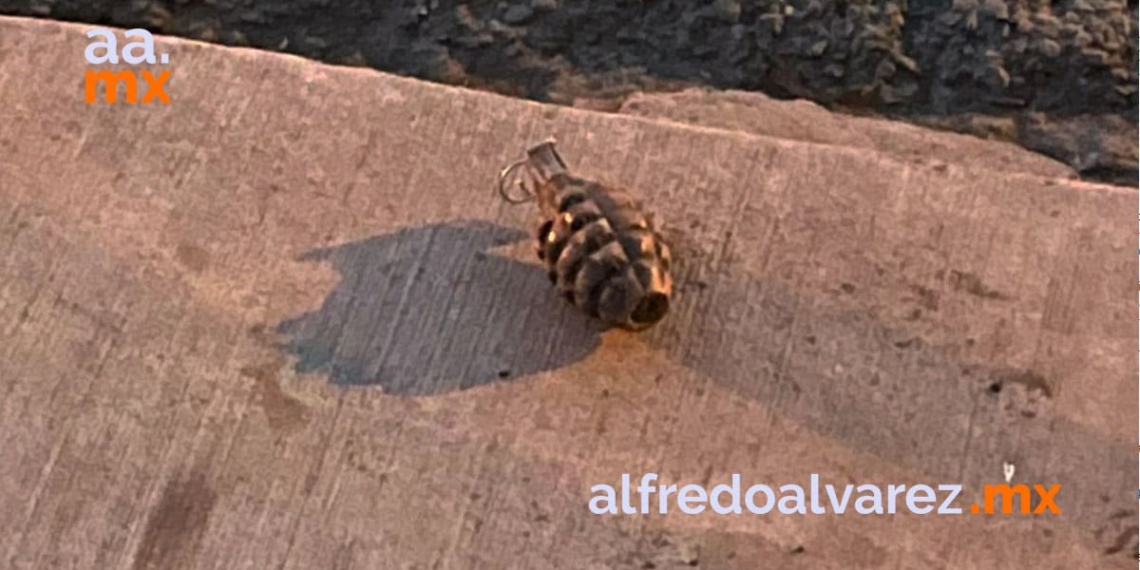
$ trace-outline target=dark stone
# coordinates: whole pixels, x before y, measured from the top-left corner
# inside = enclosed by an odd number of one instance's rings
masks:
[[[505,23],[516,25],[523,24],[529,21],[534,15],[534,11],[530,6],[523,4],[516,4],[509,7],[503,14],[502,19]]]

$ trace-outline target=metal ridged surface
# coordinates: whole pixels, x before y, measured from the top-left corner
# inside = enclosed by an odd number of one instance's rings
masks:
[[[589,314],[609,324],[635,329],[647,328],[665,316],[672,289],[672,280],[669,274],[670,255],[669,248],[637,201],[626,191],[562,173],[551,179],[541,194],[555,198],[546,208],[537,233],[538,256],[544,261],[550,278],[562,296]]]

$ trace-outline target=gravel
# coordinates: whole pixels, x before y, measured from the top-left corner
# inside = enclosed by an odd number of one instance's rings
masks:
[[[366,66],[414,77],[491,90],[535,100],[613,110],[631,93],[674,90],[692,85],[759,91],[779,98],[804,98],[845,111],[892,116],[985,136],[995,136],[985,125],[1004,120],[1020,127],[1009,129],[1011,140],[1069,163],[1091,179],[1137,185],[1136,145],[1137,135],[1137,2],[1133,0],[947,0],[938,2],[898,0],[650,0],[638,2],[573,2],[550,0],[463,3],[447,0],[366,1],[362,0],[283,0],[257,3],[238,0],[0,0],[0,13],[129,27],[140,26],[161,33],[287,52],[333,63]],[[1115,130],[1091,137],[1090,126]]]

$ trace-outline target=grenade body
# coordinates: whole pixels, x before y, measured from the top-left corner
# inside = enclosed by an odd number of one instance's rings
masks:
[[[552,142],[545,142],[528,151],[528,165],[535,180],[540,213],[535,234],[537,253],[559,295],[580,309],[607,324],[633,330],[642,330],[660,321],[669,310],[673,285],[670,272],[671,254],[668,246],[639,202],[623,189],[572,175],[554,150]]]

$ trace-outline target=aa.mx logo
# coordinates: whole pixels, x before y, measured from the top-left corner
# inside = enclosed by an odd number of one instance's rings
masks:
[[[164,88],[171,75],[171,71],[163,70],[156,75],[149,70],[134,71],[129,69],[116,71],[105,69],[85,71],[85,103],[92,104],[98,100],[98,84],[104,84],[105,102],[118,103],[120,83],[125,86],[125,102],[133,104],[159,102],[167,105],[172,101]],[[103,28],[95,28],[86,32],[90,41],[85,51],[85,59],[89,65],[118,65],[120,61],[133,66],[145,64],[169,64],[169,54],[165,53],[156,58],[153,36],[145,29],[133,29],[125,31],[125,36],[137,40],[125,44],[120,52],[115,34],[110,30]],[[146,85],[145,92],[139,97],[140,78]]]

